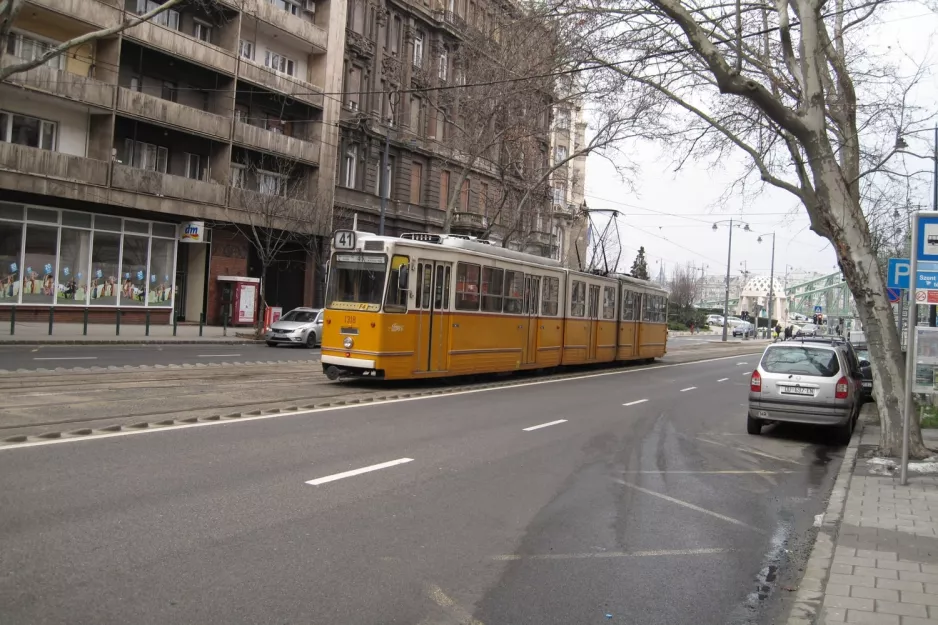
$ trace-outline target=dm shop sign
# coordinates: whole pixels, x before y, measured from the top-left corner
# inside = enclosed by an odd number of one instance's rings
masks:
[[[181,229],[180,239],[182,242],[197,243],[203,243],[204,241],[205,229],[204,222],[200,221],[182,222]]]

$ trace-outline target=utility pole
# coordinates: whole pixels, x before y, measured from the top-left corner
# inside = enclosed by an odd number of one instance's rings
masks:
[[[729,303],[730,280],[731,260],[732,238],[733,226],[733,220],[729,219],[729,230],[726,277],[724,304],[724,319],[722,337],[723,342],[727,342],[729,309],[728,307]]]

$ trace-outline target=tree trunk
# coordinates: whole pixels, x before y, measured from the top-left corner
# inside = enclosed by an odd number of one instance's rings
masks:
[[[258,289],[259,307],[255,324],[255,338],[263,338],[265,330],[265,321],[266,299],[265,295],[266,281],[266,267],[262,268],[262,273],[259,284]]]
[[[815,155],[808,151],[820,206],[816,209],[822,221],[821,228],[833,244],[845,279],[854,297],[865,332],[873,367],[873,383],[881,425],[881,452],[889,456],[899,456],[902,443],[902,420],[905,383],[904,367],[896,321],[886,295],[886,284],[873,248],[868,226],[858,202],[852,197],[836,163],[832,152],[821,149]],[[913,417],[910,421],[910,457],[923,458],[931,454],[922,441],[919,419]]]

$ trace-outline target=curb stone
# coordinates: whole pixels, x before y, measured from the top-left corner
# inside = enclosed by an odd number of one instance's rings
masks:
[[[865,410],[861,409],[861,413],[848,446],[825,509],[820,528],[804,570],[786,625],[811,625],[815,623],[824,598],[824,591],[829,575],[834,555],[834,550],[856,461],[857,452],[863,429],[863,414]],[[875,404],[866,404],[865,408]]]

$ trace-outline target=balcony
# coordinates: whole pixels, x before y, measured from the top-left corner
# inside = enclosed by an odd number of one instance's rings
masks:
[[[130,116],[151,120],[162,125],[178,128],[225,141],[230,137],[230,121],[224,117],[183,105],[155,96],[120,87],[117,110]]]
[[[376,45],[374,41],[346,27],[346,41],[349,48],[361,56],[368,58],[373,58],[376,50]]]
[[[14,74],[7,79],[8,82],[30,90],[45,93],[64,98],[92,106],[109,109],[112,105],[115,87],[96,80],[45,66],[40,66],[27,71]],[[19,63],[21,59],[10,56],[3,58],[2,66],[7,66]]]
[[[325,53],[327,46],[327,31],[319,26],[293,15],[271,4],[265,0],[245,0],[242,7],[244,12],[285,32],[303,41],[311,44],[316,48],[315,52]]]
[[[455,228],[473,231],[484,231],[488,225],[488,218],[481,214],[469,212],[454,212],[453,215],[452,227]]]
[[[115,26],[121,24],[121,8],[109,2],[102,2],[98,0],[29,0],[29,3],[86,23],[103,28]]]
[[[170,54],[218,71],[231,75],[235,74],[236,60],[235,55],[220,48],[155,23],[145,22],[125,31],[125,35],[146,46],[157,48]]]
[[[239,77],[244,80],[280,93],[289,95],[297,99],[322,108],[323,102],[322,89],[302,80],[276,73],[249,60],[241,59]]]
[[[0,142],[0,169],[50,178],[73,181],[102,187],[107,185],[107,162],[9,143]]]
[[[540,231],[531,231],[527,237],[527,243],[530,245],[538,245],[549,248],[553,242],[553,238],[552,233]]]
[[[316,203],[274,195],[268,195],[245,189],[231,188],[229,204],[231,208],[244,211],[270,211],[276,206],[283,206],[282,214],[291,216],[291,219],[305,219],[312,221],[317,211],[321,209]]]
[[[112,174],[112,188],[161,197],[169,197],[199,203],[221,205],[225,204],[226,189],[224,185],[196,180],[189,178],[140,169],[114,162]]]
[[[576,216],[577,208],[574,204],[553,203],[551,209],[553,217],[568,219],[572,219]]]
[[[280,134],[242,122],[235,122],[234,135],[234,142],[261,151],[275,153],[293,160],[301,161],[308,164],[319,164],[319,145],[308,141]]]

